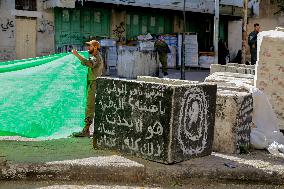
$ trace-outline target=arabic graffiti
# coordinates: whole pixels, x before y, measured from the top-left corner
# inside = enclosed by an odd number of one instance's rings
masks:
[[[105,79],[97,79],[97,85],[98,89],[97,91],[95,125],[96,144],[99,146],[103,146],[118,149],[135,154],[139,154],[147,157],[151,159],[159,158],[161,159],[165,150],[166,143],[163,136],[169,132],[165,128],[169,128],[170,119],[167,115],[170,104],[165,98],[165,93],[169,90],[166,86],[149,84],[141,82]]]
[[[50,35],[53,35],[54,33],[54,25],[52,21],[46,20],[40,20],[39,23],[38,28],[38,32],[42,33],[46,33]]]
[[[115,29],[111,32],[116,36],[114,37],[118,38],[119,43],[120,42],[124,40],[123,37],[123,35],[125,31],[125,26],[124,22],[122,22],[118,25],[115,25]]]
[[[237,119],[237,123],[238,127],[236,129],[236,136],[237,150],[239,154],[240,146],[244,146],[248,147],[250,143],[250,129],[252,125],[252,120],[253,104],[253,100],[251,94],[244,98],[242,104],[241,102],[239,114]]]
[[[4,31],[8,31],[14,28],[14,21],[9,19],[10,18],[6,18],[6,20],[4,20],[0,19],[1,23],[0,21],[1,26],[0,24],[1,27],[1,30]]]

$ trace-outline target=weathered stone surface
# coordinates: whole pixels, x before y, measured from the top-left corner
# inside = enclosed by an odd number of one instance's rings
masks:
[[[232,63],[230,63],[226,65],[215,64],[211,64],[210,69],[210,74],[212,74],[216,72],[229,72],[233,73],[250,74],[255,74],[255,66],[253,65],[247,65]]]
[[[140,81],[151,82],[164,84],[177,85],[192,84],[196,84],[200,82],[198,81],[181,80],[177,79],[161,78],[156,77],[144,76],[137,76],[137,81]]]
[[[118,49],[118,58],[117,69],[117,73],[119,77],[128,78],[135,78],[139,75],[151,76],[155,76],[159,68],[159,63],[158,65],[157,60],[156,53],[152,51],[138,51],[136,47],[122,47]]]
[[[249,93],[247,88],[242,88],[239,86],[241,83],[248,84],[252,85],[254,76],[252,75],[224,72],[218,72],[213,74],[206,78],[206,81],[212,82],[217,84],[218,89],[217,93],[215,121],[214,134],[213,151],[219,152],[230,153],[239,153],[241,147],[239,146],[248,147],[250,140],[250,128],[252,124],[252,112],[253,108],[252,95]],[[175,84],[177,83],[183,85],[190,84],[194,81],[182,80],[164,79],[152,77],[141,76],[137,78],[138,80],[161,83]]]
[[[139,156],[147,159],[164,163],[171,163],[183,161],[192,158],[211,154],[213,140],[215,116],[216,94],[217,89],[216,85],[203,83],[198,84],[178,85],[171,85],[137,81],[123,80],[111,78],[97,78],[97,90],[94,132],[94,147],[101,149],[113,149]]]
[[[241,90],[245,90],[240,87],[240,86],[244,85],[248,85],[253,86],[254,84],[254,75],[250,74],[231,73],[229,72],[216,72],[205,78],[206,83],[207,82],[211,82],[216,83],[218,88],[222,88],[226,89],[230,88],[238,91]]]
[[[240,147],[248,147],[250,140],[250,130],[253,124],[252,120],[253,102],[252,96],[249,92],[247,86],[253,86],[254,80],[254,76],[250,74],[244,74],[224,72],[216,72],[206,78],[205,81],[210,82],[217,84],[218,89],[217,94],[216,107],[215,126],[214,135],[213,150],[217,152],[232,153],[240,153]]]
[[[284,130],[284,60],[283,62],[284,56],[284,50],[283,46],[284,42],[284,32],[278,31],[266,31],[260,33],[258,39],[258,55],[257,68],[256,83],[256,87],[263,91],[267,96],[277,116],[280,129]]]
[[[230,153],[240,153],[240,147],[249,147],[250,141],[250,132],[252,124],[253,98],[251,94],[246,92],[239,92],[230,90],[226,90],[222,89],[217,91],[216,111],[215,118],[214,138],[213,145],[213,151],[219,152]]]

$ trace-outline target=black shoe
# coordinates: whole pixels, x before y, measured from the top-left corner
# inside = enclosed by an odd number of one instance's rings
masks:
[[[167,76],[169,74],[166,72],[164,72],[164,76]]]

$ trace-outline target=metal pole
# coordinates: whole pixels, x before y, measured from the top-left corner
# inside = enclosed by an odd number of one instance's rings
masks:
[[[213,38],[214,48],[214,63],[217,64],[218,64],[218,46],[219,30],[219,0],[215,0],[215,7],[214,24],[214,34]]]
[[[181,80],[185,80],[185,46],[184,42],[185,38],[186,25],[186,21],[185,6],[186,0],[184,0],[183,9],[183,22],[184,20],[183,27],[182,40],[181,55]]]
[[[244,64],[245,64],[246,60],[246,52],[247,36],[247,12],[248,4],[248,0],[244,0],[243,3],[243,15],[242,32],[242,58],[241,63]]]

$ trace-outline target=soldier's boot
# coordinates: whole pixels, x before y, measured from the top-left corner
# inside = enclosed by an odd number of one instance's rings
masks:
[[[72,134],[73,137],[90,137],[90,132],[89,131],[90,125],[86,125],[81,132],[77,132]]]

